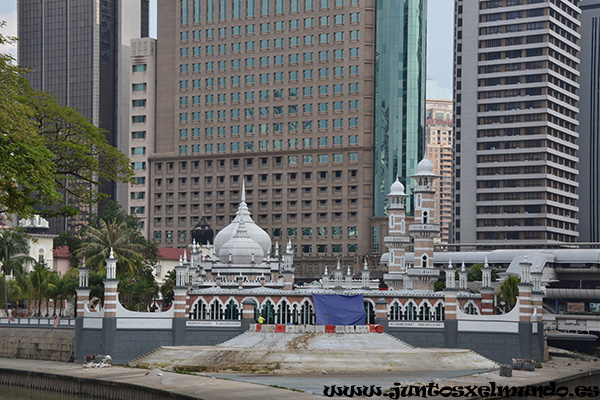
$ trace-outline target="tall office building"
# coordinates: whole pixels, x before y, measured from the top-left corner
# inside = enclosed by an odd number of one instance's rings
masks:
[[[581,13],[581,34],[580,99],[579,130],[580,135],[579,170],[580,175],[579,196],[579,206],[580,210],[579,221],[579,242],[600,242],[600,97],[600,0],[584,0],[580,3]]]
[[[577,241],[578,208],[577,203],[578,123],[579,13],[578,0],[456,0],[455,5],[455,60],[454,83],[455,117],[455,237],[456,243],[496,246],[510,243],[537,245]]]
[[[148,35],[149,23],[149,0],[18,0],[18,65],[32,69],[25,76],[35,89],[47,91],[55,95],[64,104],[78,110],[96,125],[105,130],[108,142],[115,146],[123,146],[126,142],[120,138],[119,132],[127,132],[129,121],[129,48],[131,39]],[[101,191],[116,199],[116,185],[110,182],[101,186]],[[68,221],[51,221],[52,231],[57,232],[68,230]]]
[[[439,218],[440,234],[433,240],[438,244],[450,244],[450,233],[452,224],[453,210],[453,119],[453,105],[451,99],[444,99],[429,90],[430,86],[428,81],[427,90],[426,113],[426,147],[425,154],[434,167],[433,172],[441,179],[433,181],[432,185],[435,192],[434,199]]]
[[[129,81],[130,87],[129,133],[128,154],[131,160],[134,173],[134,183],[129,185],[128,200],[129,213],[136,216],[139,221],[140,228],[144,236],[148,237],[150,193],[149,192],[150,172],[148,160],[149,153],[154,149],[156,131],[155,127],[156,103],[156,39],[148,38],[141,38],[131,40],[131,64]]]
[[[373,159],[377,119],[390,120],[380,136],[386,141],[376,167],[382,171],[401,158],[390,154],[403,154],[403,126],[411,131],[419,117],[407,116],[413,109],[401,100],[418,95],[401,83],[414,77],[403,75],[406,64],[424,66],[424,45],[414,37],[424,32],[401,22],[414,15],[416,1],[382,1],[365,0],[158,0],[157,127],[155,154],[150,156],[151,192],[151,236],[162,246],[182,246],[189,243],[189,232],[203,214],[216,230],[226,226],[234,215],[240,200],[243,181],[246,188],[246,200],[254,218],[281,245],[291,240],[296,247],[295,263],[303,265],[298,274],[317,275],[340,259],[345,263],[362,264],[361,257],[371,253],[371,218],[375,209],[374,192],[387,190],[392,182],[374,187],[375,164]],[[419,54],[410,57],[400,51],[409,49]],[[387,92],[378,94],[376,87],[385,87]]]

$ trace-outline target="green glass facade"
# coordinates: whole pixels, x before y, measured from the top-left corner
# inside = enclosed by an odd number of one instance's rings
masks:
[[[426,22],[427,0],[377,0],[376,21],[376,79],[375,112],[375,151],[374,216],[385,216],[387,209],[387,200],[385,196],[397,175],[405,186],[407,194],[411,195],[407,204],[407,212],[412,213],[412,183],[410,177],[415,173],[418,162],[423,158],[425,133],[426,46]]]

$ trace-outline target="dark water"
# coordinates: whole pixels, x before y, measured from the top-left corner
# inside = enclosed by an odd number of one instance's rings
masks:
[[[91,398],[87,396],[72,395],[56,392],[25,388],[14,386],[0,385],[0,400],[86,400]]]

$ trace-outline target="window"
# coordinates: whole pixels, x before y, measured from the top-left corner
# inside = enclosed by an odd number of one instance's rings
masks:
[[[351,48],[350,51],[350,56],[351,58],[355,58],[359,57],[359,48]]]
[[[132,71],[133,73],[140,72],[145,72],[147,69],[147,64],[139,64],[137,65],[133,65],[132,67]],[[185,33],[187,33],[186,31]]]
[[[358,153],[356,152],[350,152],[352,153],[348,153],[348,157],[349,161],[358,161]]]
[[[147,84],[145,83],[138,83],[136,84],[132,84],[132,91],[136,92],[139,91],[146,91],[147,89]],[[186,82],[187,84],[187,81],[183,81],[181,82]]]
[[[358,117],[354,117],[349,119],[349,127],[354,128],[358,127]]]
[[[146,99],[135,99],[137,100],[132,100],[132,107],[145,107],[146,105]],[[185,97],[186,100],[185,105],[187,105],[187,97]]]
[[[345,20],[345,15],[343,14],[338,14],[334,16],[334,23],[337,24],[344,24]]]
[[[142,116],[132,116],[132,123],[145,123],[146,121],[146,116],[144,115],[140,115]],[[185,113],[186,115],[187,117],[187,113]]]
[[[310,28],[314,27],[314,18],[305,18],[304,21],[304,27],[306,28]]]
[[[358,23],[360,20],[360,13],[356,12],[358,13],[350,13],[350,22],[353,23]]]
[[[318,156],[318,162],[321,163],[328,163],[328,155],[326,154],[321,154],[319,155]]]
[[[145,155],[146,153],[146,147],[132,147],[131,150],[131,154],[134,155]]]
[[[132,139],[145,139],[146,137],[146,131],[135,131],[131,132]]]

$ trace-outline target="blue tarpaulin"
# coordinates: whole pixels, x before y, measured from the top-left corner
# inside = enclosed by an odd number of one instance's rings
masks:
[[[317,325],[365,325],[366,321],[366,314],[364,306],[363,295],[330,295],[312,294]]]

